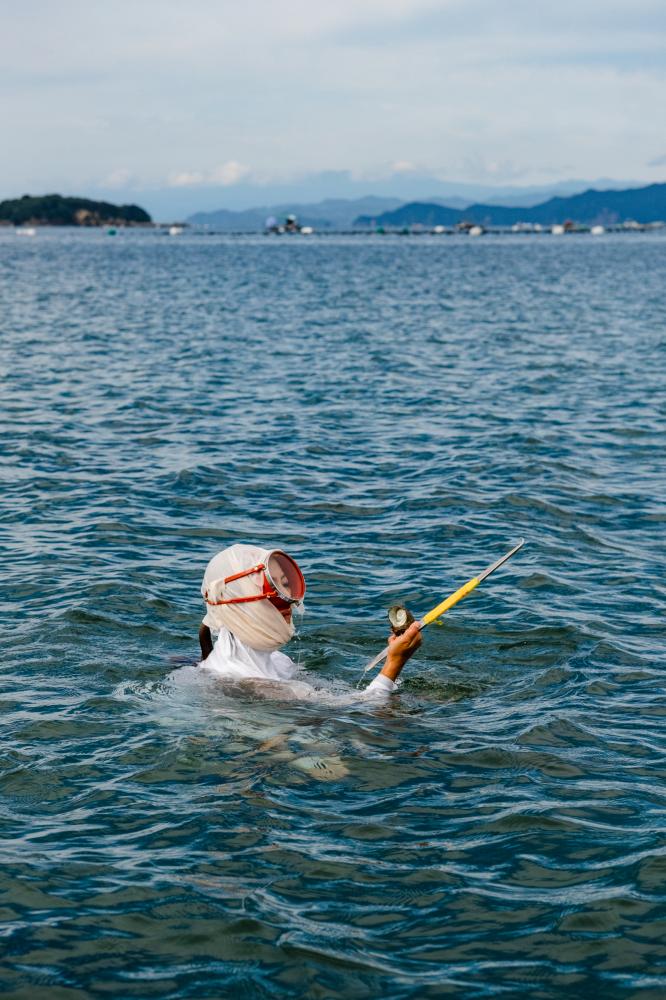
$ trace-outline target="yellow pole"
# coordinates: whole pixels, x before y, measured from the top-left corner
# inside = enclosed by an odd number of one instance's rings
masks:
[[[480,581],[478,577],[474,577],[425,615],[420,619],[421,627],[423,627],[430,624],[440,617],[479,585]]]
[[[509,552],[499,559],[476,577],[474,577],[421,618],[417,623],[421,629],[435,621],[473,590],[484,580],[517,552],[525,542],[522,538]],[[385,658],[388,654],[390,648],[388,644],[379,654],[368,663],[363,672],[365,674]]]

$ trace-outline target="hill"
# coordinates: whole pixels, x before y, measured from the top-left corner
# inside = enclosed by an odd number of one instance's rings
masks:
[[[312,226],[316,229],[350,229],[359,214],[382,213],[394,209],[404,203],[400,198],[369,197],[355,199],[328,199],[312,204],[286,203],[237,211],[222,209],[216,211],[195,213],[187,218],[188,223],[196,225],[205,225],[221,231],[254,232],[263,230],[267,218],[271,216],[282,219],[289,214],[296,214],[301,224]]]
[[[468,216],[468,208],[462,209],[443,205],[433,202],[412,202],[401,206],[394,211],[386,212],[374,217],[366,215],[356,217],[354,225],[361,227],[376,226],[394,227],[398,228],[416,224],[430,227],[438,225],[453,226]]]
[[[21,199],[8,200],[0,202],[0,222],[15,225],[45,225],[94,226],[113,225],[117,226],[147,224],[152,222],[150,215],[137,205],[115,205],[111,203],[75,197],[66,197],[56,194],[41,196],[24,195]]]
[[[604,224],[609,225],[629,220],[645,223],[666,219],[666,184],[654,184],[641,188],[599,191],[593,189],[567,197],[554,197],[540,204],[530,207],[504,206],[484,204],[473,204],[461,210],[430,203],[413,202],[377,216],[361,215],[354,221],[357,226],[379,225],[398,228],[415,224],[452,226],[463,221],[489,226],[509,226],[519,222],[539,223],[543,225],[562,223],[569,219],[584,225]]]

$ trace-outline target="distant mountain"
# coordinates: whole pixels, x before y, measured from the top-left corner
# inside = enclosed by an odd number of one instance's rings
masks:
[[[426,227],[432,227],[438,225],[453,226],[468,216],[467,209],[455,208],[432,202],[412,202],[401,206],[396,210],[383,213],[377,216],[361,215],[354,220],[355,227],[364,228],[378,226],[393,228],[400,228],[412,225],[422,225]]]
[[[221,209],[210,212],[199,212],[190,216],[185,220],[187,224],[205,226],[217,232],[229,232],[244,233],[261,232],[265,227],[266,219],[272,216],[282,219],[293,211],[291,207],[287,210],[278,210],[274,207],[259,207],[240,211]],[[311,225],[316,228],[330,228],[330,220],[310,215],[305,216],[295,211],[303,225]]]
[[[312,173],[306,172],[286,180],[254,180],[251,176],[227,187],[212,183],[180,184],[152,187],[134,185],[126,190],[131,192],[131,200],[145,206],[154,218],[164,222],[182,221],[196,213],[209,213],[213,209],[244,211],[264,206],[269,213],[274,206],[287,211],[292,205],[311,206],[330,199],[353,201],[371,195],[394,200],[395,205],[384,208],[359,208],[355,213],[370,215],[411,201],[432,202],[459,207],[474,203],[509,205],[535,205],[555,196],[566,196],[592,188],[599,190],[638,187],[649,182],[632,178],[589,177],[583,180],[574,178],[535,185],[467,182],[441,179],[426,171],[400,170],[369,177],[359,176],[342,170]],[[112,201],[120,197],[117,188],[89,188],[89,197]]]
[[[282,221],[288,214],[296,214],[301,225],[309,225],[317,229],[343,229],[350,228],[359,213],[378,214],[395,209],[403,203],[400,199],[368,196],[360,199],[327,199],[314,204],[290,203],[253,208],[241,211],[234,211],[223,209],[210,212],[198,212],[188,217],[187,222],[196,225],[205,225],[220,231],[254,232],[263,230],[267,218],[272,216]]]
[[[55,194],[40,196],[25,195],[19,199],[9,200],[0,202],[0,222],[16,225],[65,225],[78,226],[125,225],[147,224],[151,222],[151,218],[141,207],[134,205],[117,205],[107,202],[74,197],[65,197]]]
[[[440,205],[451,208],[459,209],[463,209],[474,202],[475,199],[456,196],[454,195],[448,197],[429,197],[419,200],[423,203],[426,203]],[[405,203],[404,199],[401,204]]]
[[[398,228],[418,224],[429,227],[437,225],[451,226],[463,221],[489,226],[509,226],[519,222],[539,223],[546,226],[570,219],[583,225],[604,224],[609,225],[629,220],[644,223],[666,219],[666,184],[653,184],[642,188],[600,191],[592,189],[569,197],[555,197],[532,207],[473,204],[463,209],[454,209],[434,203],[413,202],[377,216],[361,215],[354,221],[357,226],[379,225]]]

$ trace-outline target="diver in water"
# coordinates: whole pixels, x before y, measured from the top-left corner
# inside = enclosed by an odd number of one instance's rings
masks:
[[[289,696],[306,697],[314,691],[307,684],[292,681],[299,668],[290,658],[278,650],[294,636],[293,609],[302,603],[306,587],[303,575],[295,560],[280,550],[269,550],[246,544],[235,544],[217,554],[209,563],[205,572],[201,590],[207,609],[199,633],[202,658],[201,667],[229,680],[251,680],[282,683],[289,682]],[[360,696],[385,696],[396,688],[395,683],[406,662],[421,645],[422,639],[419,624],[415,622],[402,635],[391,637],[389,651],[383,668]],[[213,645],[212,633],[218,633]]]

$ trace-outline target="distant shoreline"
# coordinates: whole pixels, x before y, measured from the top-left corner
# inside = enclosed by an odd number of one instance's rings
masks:
[[[25,195],[20,198],[0,202],[0,224],[12,226],[46,226],[59,225],[88,228],[138,226],[152,225],[152,218],[142,207],[135,205],[118,205],[108,202],[76,197],[67,197],[56,194],[37,196]]]
[[[220,237],[232,239],[259,238],[268,242],[299,242],[317,239],[347,238],[360,239],[425,239],[482,237],[543,238],[554,236],[653,235],[666,232],[666,224],[660,222],[647,224],[599,226],[578,226],[567,229],[559,225],[542,227],[537,230],[512,227],[486,227],[476,226],[460,229],[439,227],[440,231],[435,228],[417,226],[374,229],[366,228],[332,230],[328,229],[317,230],[307,234],[297,233],[276,234],[258,230],[242,230],[234,231],[182,224],[158,223],[117,225],[107,224],[92,226],[48,224],[29,224],[18,226],[5,222],[0,222],[0,232],[30,233],[36,235],[41,229],[45,232],[70,231],[74,233],[110,231],[114,234],[122,230],[135,233],[152,234],[158,237],[182,238],[185,233],[188,238],[205,239]]]

